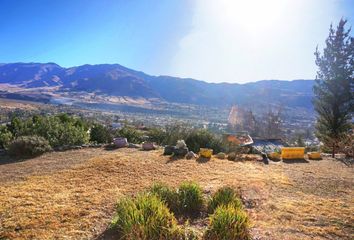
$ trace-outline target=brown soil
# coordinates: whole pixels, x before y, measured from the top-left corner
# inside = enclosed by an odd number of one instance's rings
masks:
[[[40,157],[20,162],[0,164],[0,238],[19,239],[94,239],[105,231],[114,212],[114,205],[118,198],[127,194],[133,194],[147,187],[157,180],[175,186],[186,180],[198,181],[208,194],[223,185],[231,185],[241,191],[252,223],[252,234],[255,239],[354,239],[354,193],[353,189],[354,177],[354,169],[334,160],[328,159],[319,161],[281,162],[271,162],[268,166],[256,161],[234,162],[212,158],[208,161],[184,160],[172,160],[162,155],[160,150],[147,152],[131,149],[123,149],[112,151],[105,151],[101,149],[83,149],[74,151],[48,153]],[[5,160],[0,158],[0,162]]]

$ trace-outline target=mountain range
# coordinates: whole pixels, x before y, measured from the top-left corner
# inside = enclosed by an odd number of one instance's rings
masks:
[[[295,80],[291,81],[273,80],[263,80],[255,82],[242,84],[234,83],[210,83],[190,78],[182,78],[167,76],[152,76],[140,71],[133,70],[117,64],[112,64],[84,65],[75,67],[65,68],[53,63],[10,63],[8,64],[0,64],[0,84],[7,84],[16,86],[27,89],[48,88],[52,87],[57,92],[83,92],[134,98],[157,99],[168,102],[202,105],[223,106],[236,104],[253,106],[278,105],[288,107],[299,107],[312,109],[312,105],[311,100],[313,96],[312,90],[314,82],[313,80]]]

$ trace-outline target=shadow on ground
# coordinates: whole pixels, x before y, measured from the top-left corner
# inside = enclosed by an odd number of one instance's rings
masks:
[[[309,163],[309,161],[305,159],[293,159],[289,160],[287,159],[283,159],[283,162],[286,163],[290,164],[299,163]]]
[[[108,228],[97,237],[93,239],[96,240],[114,240],[119,239],[118,236],[117,230]]]

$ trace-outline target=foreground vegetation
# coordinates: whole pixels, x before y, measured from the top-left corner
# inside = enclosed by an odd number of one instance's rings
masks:
[[[183,159],[172,160],[160,150],[146,152],[128,148],[111,151],[100,148],[84,148],[79,150],[52,152],[21,162],[7,162],[7,156],[0,154],[0,161],[7,164],[0,164],[0,236],[5,239],[87,239],[117,239],[117,235],[111,235],[107,228],[115,215],[117,200],[149,191],[157,180],[169,188],[162,190],[169,199],[178,198],[175,194],[183,182],[197,181],[202,189],[204,202],[199,215],[190,215],[179,213],[179,206],[168,206],[169,211],[174,214],[179,227],[200,236],[206,235],[207,229],[211,227],[209,218],[213,214],[209,207],[213,205],[209,199],[221,188],[229,185],[239,199],[242,195],[242,205],[247,212],[251,223],[250,234],[254,239],[287,239],[291,240],[304,239],[337,239],[352,240],[353,228],[354,169],[340,162],[325,158],[321,161],[281,162],[265,165],[256,161],[257,156],[253,155],[246,161],[231,161],[218,159],[214,156],[207,162]],[[230,193],[223,197],[217,198],[212,202],[226,202]],[[232,222],[233,217],[229,215],[217,219],[228,219]]]
[[[133,126],[127,125],[120,129],[114,129],[96,122],[92,122],[75,116],[71,116],[67,114],[60,114],[51,116],[33,115],[32,117],[23,119],[14,116],[9,124],[0,127],[0,148],[5,148],[11,154],[21,157],[34,156],[43,153],[52,149],[59,149],[63,147],[78,146],[90,143],[111,143],[114,137],[124,137],[131,143],[141,143],[145,141],[151,141],[161,145],[175,145],[177,140],[184,139],[191,151],[198,152],[201,147],[212,148],[215,153],[225,150],[225,146],[220,137],[204,129],[196,129],[188,126],[176,125],[167,126],[166,128],[153,128],[142,130],[137,129]],[[37,149],[32,152],[26,149],[28,145],[32,148]],[[10,149],[19,149],[16,153]]]
[[[153,240],[172,239],[199,239],[198,234],[188,229],[188,223],[183,226],[178,226],[176,217],[198,217],[206,209],[205,202],[201,187],[197,183],[189,182],[184,182],[177,189],[161,184],[156,184],[151,187],[149,191],[140,194],[135,198],[124,198],[119,201],[116,208],[116,214],[111,224],[111,228],[117,230],[120,239],[149,239]],[[216,239],[245,240],[250,238],[249,233],[249,220],[247,214],[243,209],[240,199],[236,195],[233,189],[228,187],[219,189],[209,200],[209,205],[214,206],[209,217],[209,224],[206,231],[203,235],[203,239]]]

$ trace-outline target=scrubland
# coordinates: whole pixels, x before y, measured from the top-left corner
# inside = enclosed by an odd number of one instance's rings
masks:
[[[209,196],[222,186],[230,186],[240,193],[251,223],[251,234],[253,239],[352,239],[354,232],[354,183],[354,170],[352,166],[347,166],[340,162],[329,158],[319,161],[271,162],[268,166],[257,160],[256,156],[248,157],[248,161],[231,161],[212,158],[208,161],[173,159],[163,155],[161,150],[147,152],[133,149],[105,150],[92,148],[62,152],[51,152],[29,160],[14,162],[5,156],[0,157],[0,239],[110,239],[107,229],[113,218],[117,201],[126,196],[133,196],[149,187],[155,182],[162,182],[176,188],[184,181],[193,181],[201,184],[204,196]],[[208,223],[208,218],[201,221],[192,219],[189,224],[198,231],[204,231]]]

